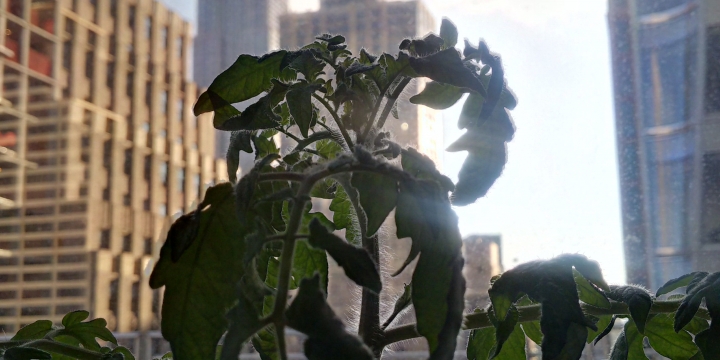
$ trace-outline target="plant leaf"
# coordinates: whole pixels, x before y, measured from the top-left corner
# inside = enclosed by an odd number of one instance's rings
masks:
[[[694,340],[696,344],[700,350],[705,360],[717,359],[720,352],[720,342],[716,339],[720,339],[720,326],[714,320],[713,323],[708,329],[704,330],[696,335]]]
[[[12,341],[29,340],[41,339],[48,333],[53,330],[53,325],[52,321],[46,320],[38,320],[21,328],[11,339]]]
[[[222,183],[208,189],[204,202],[206,209],[200,209],[199,231],[190,246],[175,263],[170,257],[172,239],[168,239],[161,249],[160,258],[151,274],[150,283],[152,288],[166,287],[162,310],[162,335],[170,342],[176,360],[191,359],[207,359],[214,358],[217,343],[227,327],[225,312],[236,300],[235,285],[244,273],[242,258],[244,253],[244,241],[238,241],[251,231],[241,224],[236,213],[235,199],[231,183]]]
[[[270,129],[280,126],[282,118],[273,111],[273,104],[271,103],[272,93],[262,97],[256,102],[248,106],[243,112],[236,115],[225,118],[216,115],[213,120],[213,124],[216,129],[229,131]]]
[[[614,325],[615,319],[610,315],[601,315],[596,323],[597,330],[590,329],[588,332],[588,336],[586,340],[587,344],[594,342],[596,343],[605,336],[611,331]]]
[[[356,247],[347,243],[327,230],[317,219],[313,219],[309,225],[310,234],[309,243],[314,247],[325,250],[344,270],[345,274],[352,280],[359,285],[367,288],[379,294],[382,288],[382,284],[378,271],[377,266],[365,249]]]
[[[445,192],[452,191],[454,190],[455,186],[452,181],[446,176],[440,173],[437,169],[434,162],[428,157],[420,153],[414,148],[411,147],[406,150],[402,150],[402,155],[401,162],[403,170],[418,179],[435,180]]]
[[[644,328],[650,312],[653,302],[652,296],[644,289],[640,287],[630,285],[628,286],[611,286],[608,295],[612,300],[623,302],[627,304],[632,318],[641,334],[645,333]]]
[[[706,272],[693,272],[670,280],[658,289],[656,293],[656,297],[669,293],[681,287],[688,286],[694,279],[698,278],[702,279],[709,274]]]
[[[322,87],[320,84],[312,83],[302,83],[298,85],[294,85],[287,93],[286,98],[290,113],[298,126],[303,137],[307,138],[309,129],[313,118],[313,113],[316,111],[311,100],[313,93]]]
[[[648,338],[651,346],[660,354],[671,359],[684,360],[689,359],[698,352],[698,347],[693,343],[691,335],[685,331],[681,331],[677,332],[673,331],[673,317],[669,314],[657,314],[648,320],[645,329],[645,334]]]
[[[538,345],[542,344],[542,339],[543,337],[539,321],[534,321],[530,322],[526,322],[521,324],[523,330],[526,336]]]
[[[123,360],[135,360],[135,356],[131,353],[129,349],[123,346],[119,346],[112,349],[109,353],[109,354],[116,355],[121,355]],[[115,358],[117,357],[113,357],[113,359]]]
[[[457,50],[452,47],[422,58],[410,57],[408,60],[411,67],[419,76],[427,77],[433,80],[466,89],[475,91],[481,95],[486,96],[486,91],[483,85],[463,63]]]
[[[489,317],[495,327],[495,345],[490,358],[496,358],[500,354],[504,344],[510,337],[517,327],[519,331],[519,313],[513,305],[504,320],[498,320],[492,312],[488,314]],[[523,350],[524,348],[524,340],[523,342]]]
[[[447,18],[443,18],[441,24],[440,32],[439,36],[444,40],[444,45],[446,48],[450,48],[454,47],[457,43],[458,37],[458,31],[455,25]]]
[[[233,131],[230,136],[229,145],[226,155],[226,159],[228,171],[228,178],[233,183],[237,181],[237,171],[239,167],[240,158],[239,151],[244,151],[248,153],[253,153],[253,149],[251,144],[254,131],[241,130],[239,131]]]
[[[375,173],[365,172],[353,172],[351,179],[351,185],[357,190],[359,197],[359,201],[367,219],[367,228],[365,234],[366,238],[375,235],[383,223],[390,213],[396,207],[398,193],[397,188],[397,181],[391,177]]]
[[[469,337],[466,353],[468,360],[489,360],[490,352],[495,344],[495,329],[492,327],[484,327],[486,328],[475,329],[471,330]]]
[[[479,94],[474,92],[470,92],[464,103],[462,108],[460,117],[458,121],[458,129],[464,129],[470,127],[477,126],[479,121],[480,114],[484,101],[484,97]]]
[[[50,353],[37,349],[33,348],[23,347],[13,347],[6,350],[3,355],[1,359],[8,360],[21,360],[40,359],[38,360],[53,359]]]
[[[455,86],[434,81],[432,81],[427,83],[422,92],[411,97],[409,101],[414,104],[421,104],[437,110],[447,109],[455,104],[462,96],[465,91],[462,89]]]
[[[196,116],[206,112],[223,110],[232,104],[247,100],[256,96],[270,88],[272,84],[271,79],[294,80],[295,76],[292,70],[281,71],[280,66],[287,53],[284,49],[259,57],[248,55],[240,55],[232,65],[213,80],[207,91],[201,94],[193,109]],[[215,96],[223,101],[217,105],[210,97]]]
[[[412,277],[412,298],[417,320],[417,331],[428,340],[432,359],[445,357],[454,352],[456,337],[462,322],[463,298],[465,283],[461,273],[463,262],[460,251],[462,241],[458,229],[456,216],[437,182],[425,180],[405,180],[400,182],[399,195],[395,215],[398,238],[411,237],[414,246],[420,249],[421,254]]]
[[[383,330],[389,326],[392,322],[401,312],[412,304],[412,283],[408,284],[405,284],[403,292],[396,300],[394,306],[393,311],[381,327]]]
[[[716,301],[716,294],[720,293],[720,272],[716,272],[706,276],[688,291],[687,295],[680,305],[675,315],[675,319],[674,328],[676,332],[680,331],[684,326],[692,320],[700,306],[703,298],[706,298],[708,308],[714,321],[720,321],[720,301]]]
[[[229,311],[227,315],[230,325],[226,334],[224,340],[220,356],[220,360],[238,360],[243,344],[262,328],[257,312],[251,303],[243,294],[239,294],[238,299],[238,304]]]
[[[608,309],[611,307],[610,301],[608,299],[604,294],[587,280],[575,269],[573,269],[573,275],[577,288],[579,299],[585,303],[599,308]]]
[[[88,349],[97,351],[101,348],[96,339],[99,338],[117,345],[117,340],[107,328],[107,323],[103,318],[99,318],[85,322],[74,322],[64,328],[61,334],[71,336],[78,340],[82,346]]]
[[[301,49],[301,50],[289,52],[281,65],[282,70],[286,66],[296,70],[304,75],[305,79],[311,82],[315,80],[317,76],[322,74],[325,64],[322,60],[318,59],[315,55],[320,56],[320,52],[316,49]]]
[[[311,360],[330,360],[341,359],[358,360],[373,359],[372,352],[356,337],[346,332],[342,323],[335,315],[325,300],[326,294],[320,290],[320,276],[316,276],[302,280],[299,291],[286,313],[288,325],[309,336],[304,345],[305,355]]]

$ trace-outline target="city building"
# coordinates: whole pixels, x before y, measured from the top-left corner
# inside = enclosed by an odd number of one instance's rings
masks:
[[[232,65],[240,54],[262,55],[273,49],[278,49],[280,45],[280,16],[287,11],[287,0],[198,0],[198,27],[194,50],[194,72],[193,79],[200,88],[207,88],[217,75]],[[216,157],[224,159],[229,145],[229,132],[217,131],[216,138]],[[241,154],[241,168],[246,169],[252,166],[254,159],[253,155]],[[241,108],[246,107],[241,104]]]
[[[24,325],[43,318],[58,322],[67,312],[78,309],[89,309],[92,317],[107,318],[111,330],[121,333],[159,329],[160,290],[150,290],[146,269],[173,214],[190,210],[206,184],[226,177],[225,163],[214,158],[214,132],[209,117],[195,118],[190,111],[199,91],[186,77],[192,38],[190,25],[155,1],[149,0],[0,0],[0,27],[5,35],[0,43],[0,198],[0,331],[11,334]],[[139,358],[150,358],[147,352],[138,351]]]
[[[610,0],[608,17],[611,41],[617,139],[627,281],[655,289],[670,279],[694,270],[716,271],[720,269],[720,191],[720,2],[713,0]]]

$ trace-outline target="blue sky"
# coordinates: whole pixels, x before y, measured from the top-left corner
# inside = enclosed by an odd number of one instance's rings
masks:
[[[503,239],[503,264],[508,268],[525,261],[550,257],[563,253],[582,253],[600,262],[609,283],[621,283],[625,280],[614,125],[608,33],[606,20],[607,4],[606,0],[472,0],[423,0],[437,18],[448,17],[457,25],[461,38],[468,38],[474,43],[484,37],[492,51],[502,54],[508,84],[519,97],[519,105],[512,113],[517,128],[516,137],[508,144],[509,160],[504,172],[485,198],[472,205],[457,209],[463,234],[479,233],[501,234]],[[446,145],[452,143],[461,133],[456,126],[460,105],[443,112]],[[455,178],[466,153],[446,153],[443,172]],[[164,0],[168,5],[190,20],[194,17],[196,1]],[[319,2],[294,0],[289,3],[293,11],[315,10]]]

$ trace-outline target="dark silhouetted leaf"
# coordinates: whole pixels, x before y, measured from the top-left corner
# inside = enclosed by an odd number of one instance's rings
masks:
[[[286,312],[288,325],[309,336],[304,345],[305,353],[309,360],[334,360],[339,359],[358,360],[373,359],[372,352],[356,337],[346,332],[342,323],[335,315],[325,300],[325,295],[320,288],[320,280],[319,275],[311,278],[304,279],[301,283],[299,292]]]
[[[241,130],[239,131],[233,131],[230,137],[229,146],[227,150],[226,159],[228,171],[228,177],[232,183],[233,182],[237,181],[237,171],[239,167],[240,157],[239,155],[240,151],[244,151],[248,153],[252,153],[253,149],[251,144],[254,131]]]
[[[427,83],[425,87],[420,94],[415,95],[410,98],[409,101],[414,104],[421,104],[431,108],[440,110],[448,108],[454,105],[462,96],[465,91],[462,89],[455,86],[434,81],[432,81]]]
[[[397,200],[397,181],[391,177],[385,176],[380,174],[367,172],[356,172],[352,174],[351,184],[358,192],[360,204],[364,212],[367,219],[367,227],[365,235],[367,237],[373,236],[381,226],[389,214],[395,207]]]
[[[641,334],[645,334],[645,324],[648,318],[653,302],[652,296],[648,292],[648,291],[640,287],[629,285],[631,286],[610,286],[611,291],[608,293],[608,297],[614,300],[627,304],[632,318]]]
[[[674,328],[676,332],[680,331],[684,326],[692,320],[700,306],[703,298],[706,298],[708,309],[710,310],[711,316],[715,313],[720,315],[720,301],[716,300],[717,294],[720,293],[720,272],[716,272],[708,275],[705,277],[689,290],[686,297],[682,302],[675,315],[675,319]],[[720,321],[720,319],[713,318],[714,321]]]
[[[408,60],[411,67],[419,76],[423,76],[439,82],[474,91],[486,97],[486,91],[481,83],[463,63],[458,52],[453,48],[449,48],[438,52],[426,57],[420,58],[410,57]]]
[[[41,339],[48,333],[53,329],[53,325],[52,321],[46,320],[38,320],[21,328],[11,339],[12,341],[29,340]]]
[[[595,323],[597,330],[590,329],[588,332],[588,336],[586,341],[588,344],[594,342],[596,345],[598,341],[604,337],[609,334],[613,327],[616,320],[614,316],[608,315],[604,315],[599,317],[597,322]]]
[[[247,298],[243,294],[239,294],[238,299],[238,304],[229,311],[227,315],[230,324],[227,332],[225,336],[220,356],[220,360],[237,360],[244,344],[247,341],[258,331],[263,327],[259,320],[259,315],[256,310]]]
[[[40,359],[38,360],[52,359],[51,354],[41,350],[33,348],[25,347],[14,347],[6,350],[3,355],[1,359],[8,360],[23,360]]]
[[[610,356],[610,360],[646,360],[647,358],[644,352],[643,345],[643,340],[644,336],[638,332],[637,328],[632,320],[631,320],[626,323],[623,331],[617,339]]]
[[[240,114],[227,118],[221,118],[217,116],[213,119],[215,128],[228,131],[270,129],[280,126],[282,118],[273,112],[273,105],[271,102],[271,95],[267,95],[262,97],[256,102],[250,105]]]
[[[462,321],[463,297],[465,286],[461,271],[463,262],[460,252],[462,242],[457,225],[457,218],[438,183],[431,180],[406,180],[401,182],[395,217],[398,238],[411,237],[415,248],[419,249],[421,254],[412,277],[412,301],[415,309],[418,332],[427,339],[431,353],[431,359],[440,358],[444,359],[450,354],[454,353],[456,337]]]
[[[434,162],[428,157],[420,153],[415,149],[411,147],[402,151],[402,157],[401,162],[403,170],[418,179],[434,180],[438,183],[443,191],[453,191],[455,186],[452,181],[446,176],[440,173],[437,169]]]
[[[330,45],[338,45],[344,43],[346,40],[344,36],[340,35],[323,34],[323,35],[316,37],[316,39],[323,41],[329,44]]]
[[[715,319],[711,327],[697,334],[694,341],[700,350],[705,360],[715,360],[720,359],[720,340],[720,327]]]
[[[383,329],[387,328],[393,321],[401,312],[412,304],[412,284],[405,284],[403,292],[396,300],[394,306],[393,311],[387,319],[382,326]]]
[[[114,356],[112,359],[116,359],[119,355],[124,360],[135,360],[135,358],[128,348],[121,346],[117,346],[108,353]]]
[[[284,69],[286,66],[296,70],[304,75],[305,79],[312,82],[316,79],[318,75],[321,75],[325,66],[324,62],[316,57],[316,55],[320,56],[318,49],[302,49],[295,51],[289,52],[281,65],[281,69]]]
[[[322,85],[311,83],[307,83],[292,87],[287,93],[286,98],[290,113],[298,126],[303,137],[308,138],[308,131],[312,122],[313,114],[316,111],[311,101],[312,94],[319,89]]]
[[[602,292],[582,276],[577,270],[573,269],[573,274],[577,288],[579,299],[585,303],[600,308],[607,309],[611,307],[610,302],[603,292]]]
[[[702,279],[709,274],[706,272],[693,272],[670,280],[667,282],[657,290],[656,295],[658,297],[665,294],[669,293],[681,287],[688,286],[693,279],[699,278]]]
[[[367,288],[379,294],[382,288],[382,285],[378,271],[377,266],[365,249],[356,247],[349,244],[327,230],[317,219],[313,219],[309,225],[310,234],[309,243],[314,247],[325,250],[344,270],[346,275],[352,280],[359,285]]]
[[[660,354],[670,359],[685,360],[689,359],[698,352],[698,347],[693,343],[691,335],[685,331],[681,331],[677,332],[673,331],[673,319],[671,314],[656,314],[647,321],[645,328],[645,335],[647,336],[651,346]]]
[[[152,288],[166,287],[162,310],[162,335],[170,342],[176,360],[191,359],[214,359],[217,343],[227,327],[226,310],[232,306],[237,299],[234,288],[244,273],[242,258],[244,253],[244,241],[240,241],[250,231],[241,224],[236,213],[235,199],[231,183],[222,183],[208,189],[201,208],[199,230],[195,239],[190,246],[176,262],[171,261],[170,255],[172,239],[168,239],[161,249],[160,258],[151,275],[150,284]]]
[[[447,18],[443,18],[441,24],[440,32],[440,36],[444,41],[444,45],[446,48],[450,48],[454,47],[457,43],[458,37],[458,31],[455,25]]]

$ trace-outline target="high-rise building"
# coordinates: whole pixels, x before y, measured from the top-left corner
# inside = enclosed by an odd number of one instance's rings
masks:
[[[214,133],[209,117],[197,119],[190,110],[199,90],[186,78],[188,58],[192,40],[190,25],[153,0],[0,0],[0,27],[5,35],[0,43],[0,170],[0,279],[0,331],[10,333],[40,318],[59,322],[64,314],[75,309],[89,309],[93,317],[107,318],[110,329],[119,332],[159,329],[158,315],[161,293],[149,289],[146,268],[159,238],[173,213],[189,210],[207,183],[226,177],[224,163],[214,159]]]
[[[287,11],[287,0],[198,0],[198,28],[194,51],[194,81],[202,88],[208,87],[216,76],[232,65],[240,54],[262,55],[273,49],[278,49],[280,45],[280,15]],[[229,132],[218,131],[216,135],[216,157],[224,159],[229,143]],[[241,168],[245,169],[252,166],[253,157],[243,154],[241,161]]]
[[[720,2],[712,0],[610,0],[608,14],[611,39],[617,140],[621,190],[627,281],[656,288],[669,279],[694,270],[717,271],[720,267],[720,147],[720,32]]]

